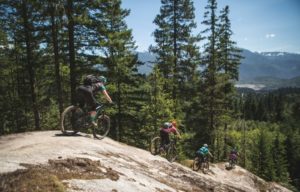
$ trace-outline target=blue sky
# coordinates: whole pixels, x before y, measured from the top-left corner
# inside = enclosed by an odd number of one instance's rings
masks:
[[[234,34],[232,37],[239,47],[258,52],[269,51],[283,51],[287,52],[300,53],[300,0],[217,0],[219,10],[229,4],[232,29]],[[139,51],[147,51],[150,44],[154,44],[154,38],[152,34],[156,27],[153,23],[155,17],[159,12],[161,0],[122,0],[122,7],[131,10],[130,15],[125,19],[129,28],[133,30],[133,36]],[[194,0],[197,28],[194,33],[200,32],[204,27],[201,23],[204,13],[204,8],[207,4],[207,0]]]

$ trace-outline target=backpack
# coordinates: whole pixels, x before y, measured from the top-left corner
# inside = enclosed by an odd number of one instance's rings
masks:
[[[200,153],[204,155],[208,154],[208,149],[205,147],[201,147],[199,151],[200,151]]]
[[[83,84],[86,85],[92,85],[101,81],[94,75],[87,75],[83,81]]]

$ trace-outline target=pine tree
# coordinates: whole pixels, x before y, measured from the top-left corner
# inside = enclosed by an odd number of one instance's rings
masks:
[[[156,65],[150,75],[147,77],[148,83],[146,83],[147,93],[149,97],[146,103],[143,107],[141,111],[143,115],[144,124],[144,128],[141,130],[141,134],[144,133],[148,139],[158,135],[159,134],[158,130],[165,121],[171,120],[174,116],[174,104],[172,101],[170,93],[166,92],[163,87],[166,80],[163,75]]]
[[[284,99],[281,93],[279,93],[279,94],[275,99],[275,104],[274,102],[275,108],[275,120],[278,122],[283,121],[283,117],[284,103]]]
[[[74,28],[75,24],[74,19],[74,4],[73,0],[67,0],[66,10],[66,14],[68,19],[67,29],[68,27],[68,47],[69,61],[70,73],[70,77],[71,97],[71,103],[74,104],[76,103],[76,71],[75,56],[75,52],[74,33],[75,29]]]
[[[204,8],[207,10],[204,15],[204,21],[201,23],[208,27],[202,31],[203,36],[207,42],[204,44],[204,48],[202,60],[202,64],[204,69],[203,74],[203,86],[202,90],[203,94],[203,103],[204,109],[206,113],[205,116],[207,120],[207,130],[209,130],[209,135],[208,139],[211,146],[212,146],[213,152],[215,148],[214,144],[216,136],[217,130],[218,125],[219,127],[219,118],[222,111],[221,104],[223,96],[223,92],[220,92],[220,87],[219,83],[224,79],[219,75],[220,65],[218,54],[220,48],[218,46],[218,18],[216,14],[217,6],[216,0],[208,0],[208,5]]]
[[[274,164],[272,160],[271,147],[271,136],[270,132],[269,132],[262,127],[261,126],[258,135],[257,142],[253,149],[253,153],[252,162],[254,162],[253,168],[254,168],[256,174],[257,174],[265,179],[270,180],[274,179],[275,173],[274,168]]]
[[[194,9],[193,3],[189,0],[162,0],[160,12],[155,19],[153,23],[157,25],[157,29],[154,32],[155,41],[156,45],[151,47],[150,50],[157,55],[157,63],[161,72],[165,78],[169,79],[164,86],[167,91],[171,92],[175,107],[175,117],[179,117],[182,110],[180,107],[185,99],[186,98],[192,96],[189,92],[193,93],[194,85],[197,80],[197,67],[199,64],[199,49],[196,44],[200,39],[200,35],[192,36],[192,30],[196,28]]]
[[[273,146],[272,154],[273,152],[273,157],[275,172],[276,175],[275,180],[280,182],[284,183],[288,182],[287,160],[286,159],[286,150],[284,144],[284,140],[278,129],[276,129],[275,133],[275,137],[273,143],[274,143]]]
[[[107,74],[109,81],[113,83],[109,87],[109,89],[113,90],[111,93],[117,105],[115,128],[117,129],[113,131],[114,136],[119,140],[123,138],[124,140],[129,133],[130,135],[131,127],[127,124],[131,122],[128,119],[132,118],[131,103],[130,97],[134,97],[134,91],[138,91],[134,88],[140,83],[138,82],[137,67],[138,63],[137,56],[134,52],[136,48],[131,31],[127,26],[124,19],[129,15],[130,11],[126,9],[121,9],[121,0],[102,0],[93,2],[89,11],[91,22],[89,30],[99,35],[95,39],[98,44],[94,45],[100,52],[99,62],[106,68],[102,72]]]
[[[1,25],[0,32],[0,64],[1,62],[0,71],[0,77],[1,75],[0,84],[0,89],[1,93],[0,98],[0,107],[1,111],[0,124],[0,135],[6,134],[12,132],[16,132],[18,127],[19,120],[15,117],[19,112],[19,117],[23,117],[23,113],[16,108],[17,101],[18,97],[17,92],[17,86],[14,82],[16,77],[15,78],[16,65],[14,64],[14,60],[10,57],[12,54],[11,50],[9,47],[10,42],[8,36],[9,38],[8,28],[10,21],[6,14],[6,7],[3,3],[0,7],[0,27]],[[12,119],[16,118],[13,124]],[[6,28],[3,27],[6,26]]]
[[[63,106],[62,89],[62,85],[60,73],[60,59],[61,53],[59,45],[59,32],[61,31],[60,26],[60,19],[63,15],[63,6],[59,0],[57,1],[50,1],[46,10],[49,10],[50,15],[51,31],[51,39],[52,39],[51,43],[53,47],[54,58],[55,70],[55,75],[57,91],[57,101],[59,109],[60,115],[63,111]]]
[[[25,71],[21,79],[26,82],[30,82],[26,85],[21,85],[26,91],[22,94],[30,94],[30,107],[29,111],[32,111],[34,118],[35,129],[41,129],[40,122],[40,115],[38,98],[37,91],[37,85],[36,72],[39,66],[39,43],[41,43],[41,39],[39,29],[38,31],[38,26],[40,15],[38,11],[39,7],[38,3],[34,1],[18,1],[20,2],[12,1],[7,1],[6,4],[8,6],[6,10],[7,15],[6,16],[11,18],[10,22],[11,21],[15,22],[15,26],[13,27],[11,22],[8,26],[13,28],[8,29],[13,33],[9,35],[14,41],[14,48],[15,50],[19,49],[20,56],[15,57],[20,67],[22,67]],[[29,98],[24,99],[25,100]]]
[[[218,33],[219,38],[218,42],[218,46],[220,49],[219,53],[220,65],[221,70],[224,74],[224,84],[223,88],[224,96],[224,111],[223,115],[224,125],[224,147],[223,152],[224,156],[222,157],[226,158],[228,152],[227,147],[227,133],[228,125],[232,119],[234,115],[232,109],[233,100],[235,93],[234,83],[238,80],[239,73],[238,72],[238,68],[240,64],[240,59],[242,58],[240,54],[241,50],[236,47],[236,42],[232,41],[231,36],[233,33],[231,29],[231,23],[229,17],[229,6],[225,6],[225,8],[221,10],[219,18],[220,23],[220,27]]]
[[[284,130],[287,137],[286,142],[285,141],[287,152],[286,150],[287,155],[288,165],[288,170],[291,177],[291,183],[298,188],[299,191],[300,187],[299,186],[300,182],[300,138],[299,123],[291,122],[286,122],[284,126]],[[299,115],[300,110],[299,103],[298,104],[297,115]],[[296,117],[297,121],[299,121],[299,116]]]

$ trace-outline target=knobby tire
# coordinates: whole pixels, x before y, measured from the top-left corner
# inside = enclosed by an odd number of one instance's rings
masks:
[[[200,169],[201,165],[199,157],[196,157],[193,162],[192,168],[194,171],[198,171]]]
[[[167,151],[167,160],[170,162],[174,162],[176,160],[177,156],[177,152],[175,147],[172,143],[172,146],[171,144]]]
[[[98,139],[100,140],[107,136],[108,132],[109,134],[110,128],[110,119],[107,115],[101,114],[97,119],[97,127],[95,128],[93,128],[93,136]]]
[[[150,143],[149,149],[151,154],[153,155],[157,155],[161,152],[159,152],[160,146],[160,137],[156,137],[152,139]]]
[[[75,113],[76,113],[77,110],[81,110],[82,111],[79,107],[75,106],[72,105],[72,106],[67,107],[63,112],[61,116],[61,130],[64,135],[75,135],[78,131],[81,125],[77,118]]]

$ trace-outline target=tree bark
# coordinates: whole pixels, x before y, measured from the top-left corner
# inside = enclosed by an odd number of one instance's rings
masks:
[[[51,23],[52,39],[54,55],[55,73],[56,84],[57,88],[57,97],[59,110],[60,114],[62,113],[63,109],[63,103],[61,85],[60,69],[59,58],[59,57],[58,38],[57,40],[58,33],[58,29],[55,17],[55,12],[56,12],[55,8],[52,3],[50,12],[51,16]]]
[[[68,31],[69,43],[68,41],[69,47],[68,46],[69,52],[69,56],[70,72],[70,76],[71,94],[71,103],[74,105],[76,102],[76,71],[75,58],[74,39],[74,27],[73,8],[73,2],[72,0],[68,0],[67,3],[67,9],[68,27]]]
[[[40,118],[37,101],[36,87],[35,84],[35,75],[33,58],[32,51],[32,43],[31,30],[29,26],[28,18],[28,14],[27,5],[26,7],[27,2],[26,1],[22,1],[22,13],[23,23],[25,35],[26,52],[27,58],[27,63],[26,68],[28,72],[29,76],[30,88],[32,104],[33,114],[34,112],[35,126],[36,130],[40,130]]]

